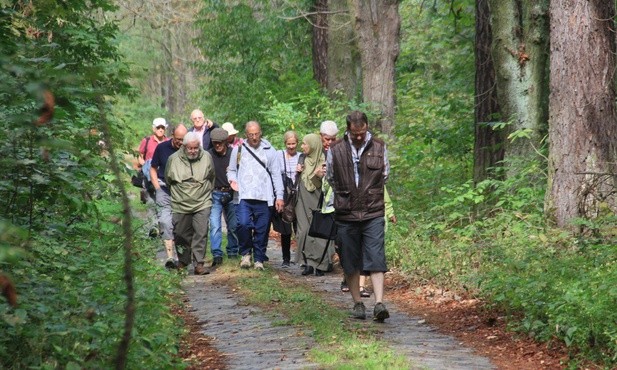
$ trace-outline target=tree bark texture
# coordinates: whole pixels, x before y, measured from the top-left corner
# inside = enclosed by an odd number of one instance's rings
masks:
[[[508,164],[508,175],[516,174],[516,166],[511,165],[519,159],[525,159],[535,156],[535,150],[540,147],[542,139],[546,132],[548,84],[546,70],[548,58],[548,2],[544,0],[533,1],[519,0],[488,0],[493,37],[492,52],[496,72],[497,90],[502,121],[510,122],[504,133],[504,138],[517,130],[529,130],[529,139],[505,140],[505,159],[511,159]]]
[[[492,128],[491,123],[499,120],[499,106],[497,96],[495,71],[491,53],[492,33],[490,24],[488,0],[476,0],[475,71],[475,102],[474,106],[475,114],[474,170],[474,183],[477,183],[489,177],[488,169],[495,167],[503,160],[504,153],[502,132]]]
[[[558,226],[572,229],[569,222],[578,217],[593,218],[605,206],[614,207],[615,144],[617,140],[617,128],[615,104],[615,25],[613,20],[615,15],[615,4],[613,0],[594,0],[586,1],[564,0],[552,0],[550,10],[551,28],[550,67],[549,140],[550,144],[548,189],[545,207],[547,214],[555,220]]]
[[[328,30],[327,34],[328,40],[327,71],[327,90],[331,93],[341,93],[348,99],[355,100],[361,97],[361,84],[362,72],[360,56],[355,37],[352,13],[352,5],[346,1],[329,1]]]
[[[313,68],[314,78],[322,88],[326,88],[328,83],[327,63],[328,55],[328,24],[327,20],[328,0],[315,0],[313,10],[314,14],[312,17],[312,44]]]
[[[362,65],[362,93],[364,102],[373,104],[381,112],[381,116],[376,123],[386,135],[391,135],[394,123],[395,97],[395,64],[400,51],[400,18],[398,10],[398,0],[353,0],[355,16],[355,27]]]

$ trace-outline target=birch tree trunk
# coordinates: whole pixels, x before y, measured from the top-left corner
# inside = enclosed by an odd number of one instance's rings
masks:
[[[353,0],[356,32],[362,65],[362,95],[365,103],[373,103],[381,113],[381,117],[377,120],[377,124],[385,134],[392,135],[395,104],[395,63],[399,55],[400,25],[400,19],[397,0]]]
[[[550,9],[551,29],[550,86],[551,90],[549,108],[549,138],[550,144],[548,189],[545,209],[560,227],[573,229],[570,222],[577,217],[591,218],[596,216],[604,206],[614,206],[615,144],[617,140],[617,128],[615,104],[615,26],[614,22],[615,10],[614,0],[593,0],[589,1],[553,0]]]
[[[535,155],[535,150],[540,147],[541,141],[546,132],[548,87],[546,75],[546,69],[548,57],[548,22],[547,18],[548,4],[546,0],[531,1],[521,0],[488,0],[489,5],[493,38],[492,54],[495,65],[498,97],[502,120],[510,123],[503,134],[505,138],[515,131],[526,130],[529,138],[505,141],[505,159],[510,159],[508,175],[516,173],[516,167],[512,165],[519,159],[525,160]]]

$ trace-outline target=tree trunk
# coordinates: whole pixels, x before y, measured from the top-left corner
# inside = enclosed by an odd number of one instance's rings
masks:
[[[360,56],[357,47],[353,25],[353,20],[348,2],[338,0],[329,2],[328,7],[330,13],[328,17],[328,31],[327,35],[329,44],[327,59],[327,90],[331,93],[341,92],[347,99],[354,100],[360,98],[362,72]]]
[[[493,60],[491,54],[492,32],[489,19],[489,11],[488,0],[476,0],[475,71],[475,132],[474,155],[474,183],[477,183],[489,177],[488,169],[495,167],[503,160],[504,153],[502,132],[493,129],[491,123],[499,120],[499,107],[495,85],[496,80]]]
[[[400,17],[398,11],[398,0],[353,0],[355,16],[355,27],[362,64],[362,91],[364,103],[373,103],[381,114],[376,123],[386,135],[392,135],[395,103],[395,63],[399,54],[400,26]]]
[[[328,54],[328,25],[327,20],[328,0],[316,0],[312,11],[315,13],[312,17],[312,36],[313,69],[314,77],[321,87],[326,88],[328,84],[327,62]]]
[[[551,89],[549,109],[549,138],[550,144],[548,189],[545,209],[560,227],[572,228],[570,222],[577,217],[591,218],[597,215],[602,204],[613,206],[615,147],[617,136],[614,77],[615,69],[615,5],[614,0],[570,1],[566,0],[552,0],[550,9],[551,29],[550,85]]]
[[[495,65],[497,84],[497,92],[503,120],[510,123],[504,133],[504,138],[516,131],[526,131],[527,138],[520,138],[516,140],[505,140],[505,159],[510,160],[506,163],[509,167],[508,175],[513,175],[517,171],[515,163],[535,156],[535,150],[539,148],[546,131],[547,112],[546,108],[547,90],[546,68],[548,40],[547,0],[540,0],[531,2],[524,0],[489,0],[493,44],[492,53]]]

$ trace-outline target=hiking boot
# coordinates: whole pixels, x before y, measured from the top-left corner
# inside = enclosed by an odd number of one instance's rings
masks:
[[[282,265],[281,266],[281,267],[286,269],[290,267],[290,261],[283,261]]]
[[[362,320],[366,319],[366,309],[364,303],[360,302],[356,302],[354,305],[353,309],[350,313],[353,318]]]
[[[250,254],[249,254],[242,256],[242,258],[240,263],[240,267],[243,268],[247,269],[251,267],[251,258]]]
[[[165,264],[165,267],[168,269],[175,269],[179,267],[177,265],[173,258],[169,258],[169,260],[168,258]]]
[[[257,270],[262,270],[262,271],[264,270],[264,266],[262,262],[255,262],[254,267]]]
[[[210,271],[206,269],[203,262],[199,263],[198,263],[194,270],[194,274],[197,275],[205,275],[210,273]]]
[[[223,258],[221,257],[214,257],[211,267],[214,267],[219,266],[223,264]]]
[[[375,305],[373,315],[373,320],[378,322],[382,322],[390,316],[388,311],[383,303],[380,302]]]

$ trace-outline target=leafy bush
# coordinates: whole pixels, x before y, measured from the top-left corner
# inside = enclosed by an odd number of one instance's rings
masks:
[[[93,213],[67,228],[56,238],[38,236],[32,241],[27,258],[19,260],[8,271],[16,283],[19,296],[19,308],[12,308],[0,302],[0,367],[7,368],[39,367],[44,368],[109,368],[115,355],[123,328],[126,293],[123,285],[118,285],[123,276],[122,239],[120,226],[110,220],[119,211],[117,206],[106,205],[99,222]],[[155,253],[150,241],[136,240],[134,274],[137,288],[136,319],[129,359],[129,368],[153,368],[178,367],[177,346],[182,330],[180,319],[172,314],[169,308],[174,297],[178,295],[179,277],[164,271],[152,257]]]

